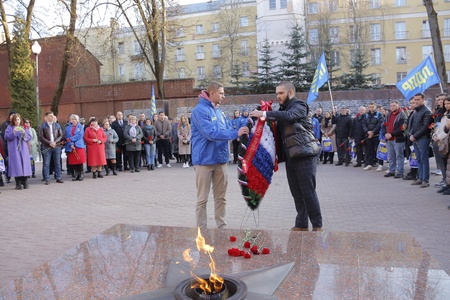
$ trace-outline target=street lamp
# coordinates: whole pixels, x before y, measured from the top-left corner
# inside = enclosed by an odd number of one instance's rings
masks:
[[[36,69],[35,67],[36,73],[36,108],[37,118],[37,122],[36,126],[39,126],[40,122],[40,115],[39,96],[39,91],[38,64],[38,57],[41,52],[41,47],[37,41],[35,41],[31,48],[33,53],[34,55],[35,53]]]

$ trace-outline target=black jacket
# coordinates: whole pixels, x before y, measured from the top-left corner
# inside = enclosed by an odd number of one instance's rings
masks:
[[[406,114],[402,111],[400,111],[400,112],[396,117],[394,121],[394,128],[393,132],[388,132],[387,129],[388,125],[387,123],[389,119],[392,114],[392,112],[391,112],[387,115],[386,120],[383,124],[382,129],[384,134],[389,133],[390,133],[395,140],[396,143],[400,143],[405,142],[406,138],[405,139],[404,125],[406,124],[407,118]]]
[[[320,148],[316,141],[312,128],[311,118],[308,116],[309,108],[306,102],[293,97],[291,100],[281,106],[279,111],[268,111],[266,114],[268,120],[274,120],[278,121],[277,124],[278,135],[281,139],[281,148],[279,154],[283,153],[291,159],[314,156],[318,155]],[[283,161],[283,156],[279,155],[279,162]]]
[[[431,129],[428,127],[432,122],[432,115],[430,110],[424,105],[421,106],[417,107],[416,106],[415,111],[410,119],[408,124],[408,128],[409,134],[413,136],[416,140],[424,138],[430,138]]]
[[[337,125],[336,126],[335,133],[337,138],[349,138],[351,135],[352,123],[352,119],[350,115],[344,115],[340,114],[340,115],[332,117],[332,123]]]
[[[375,113],[371,113],[370,111],[366,114],[365,119],[363,123],[363,128],[366,134],[368,131],[372,131],[374,136],[379,135],[384,119],[381,113],[377,111]]]
[[[356,144],[362,143],[360,142],[365,139],[365,132],[363,128],[363,124],[365,120],[365,114],[358,114],[354,117],[352,121],[352,125],[350,137],[354,140]]]
[[[122,147],[125,142],[124,133],[125,128],[128,124],[128,122],[124,120],[123,119],[123,124],[124,125],[120,126],[118,119],[111,124],[111,128],[115,130],[119,138],[119,140],[116,145],[119,147]]]

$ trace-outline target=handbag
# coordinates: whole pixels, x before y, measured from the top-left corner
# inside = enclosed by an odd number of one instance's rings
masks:
[[[1,154],[0,155],[0,172],[4,172],[5,170],[5,162]]]
[[[447,134],[444,139],[438,141],[438,145],[439,153],[443,156],[445,157],[448,156],[449,152],[449,137]]]
[[[333,148],[332,141],[330,138],[323,138],[322,141],[322,151],[325,152],[333,152]]]
[[[388,160],[388,157],[386,143],[382,142],[380,142],[377,151],[377,159],[384,160]]]
[[[409,159],[409,164],[411,168],[418,168],[418,163],[416,157],[416,155],[414,151],[412,151]]]

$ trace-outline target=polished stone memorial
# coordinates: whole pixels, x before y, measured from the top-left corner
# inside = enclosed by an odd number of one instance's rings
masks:
[[[228,249],[237,247],[239,239],[244,237],[244,231],[237,229],[209,229],[202,232],[206,242],[215,248],[212,254],[219,273],[228,276],[244,277],[256,270],[264,270],[283,265],[289,266],[286,276],[277,283],[275,290],[266,288],[265,283],[273,277],[272,273],[260,272],[251,277],[249,292],[267,294],[268,299],[450,299],[450,276],[442,270],[437,261],[409,234],[393,233],[304,232],[252,230],[260,233],[259,240],[262,246],[270,249],[270,255],[253,255],[249,258],[228,256]],[[178,270],[180,276],[168,279],[169,269],[175,264],[182,263],[182,252],[189,247],[197,270],[208,270],[209,257],[196,249],[197,228],[190,228],[118,224],[71,249],[61,256],[10,282],[0,290],[0,299],[126,299],[145,299],[145,296],[160,291],[171,293],[172,287],[189,276],[186,271]],[[237,236],[238,242],[230,242],[230,236]]]

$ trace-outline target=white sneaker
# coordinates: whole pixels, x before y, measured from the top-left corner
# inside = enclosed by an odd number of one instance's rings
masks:
[[[441,170],[436,170],[435,175],[439,176],[443,175],[442,174]]]
[[[171,165],[170,164],[166,164],[166,167],[171,168]]]
[[[383,166],[381,165],[379,165],[376,170],[376,172],[380,172],[383,171]]]
[[[186,168],[187,167],[185,162],[184,164],[183,162],[183,168]]]
[[[369,170],[373,167],[371,165],[367,165],[367,166],[362,169],[364,170]]]
[[[389,173],[389,169],[388,168],[385,172],[385,173]]]
[[[157,168],[161,168],[162,166],[162,164],[158,164],[157,167]]]
[[[186,165],[186,168],[189,168],[189,163],[187,161]]]

